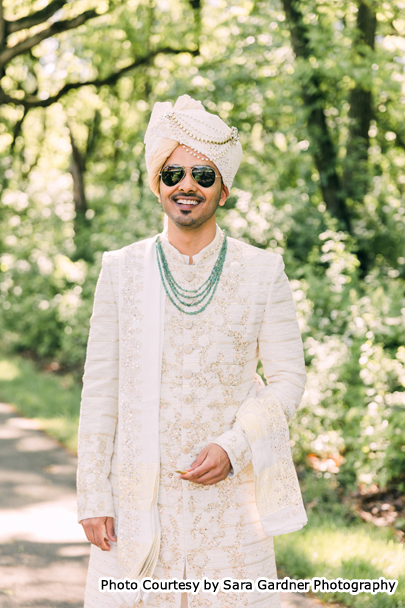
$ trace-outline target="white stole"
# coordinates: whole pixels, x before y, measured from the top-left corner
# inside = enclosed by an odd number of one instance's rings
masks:
[[[295,467],[293,462],[289,440],[289,429],[287,419],[280,402],[271,392],[271,388],[265,386],[260,376],[256,375],[256,382],[236,414],[236,419],[244,430],[252,453],[252,460],[255,482],[255,500],[263,530],[269,536],[276,536],[297,531],[307,524],[307,519]]]
[[[119,338],[120,360],[118,431],[119,444],[118,451],[119,494],[118,535],[117,549],[119,566],[123,576],[133,579],[139,579],[152,575],[159,555],[160,539],[160,526],[157,502],[160,464],[159,443],[159,419],[161,372],[163,341],[165,295],[157,263],[155,243],[157,236],[123,249],[120,259],[119,294]],[[136,593],[120,594],[121,598],[126,595],[133,605]]]

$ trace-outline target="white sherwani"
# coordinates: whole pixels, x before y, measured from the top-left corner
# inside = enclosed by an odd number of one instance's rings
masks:
[[[153,578],[215,578],[254,579],[261,577],[276,578],[273,539],[263,532],[256,506],[250,448],[243,431],[235,419],[236,413],[253,385],[258,359],[262,362],[269,391],[280,401],[288,419],[292,416],[300,401],[304,389],[305,373],[302,344],[291,293],[281,256],[228,238],[228,250],[220,282],[214,298],[202,313],[192,316],[182,313],[166,298],[165,309],[159,428],[160,448],[160,473],[158,503],[161,531],[160,551]],[[117,297],[119,252],[104,254],[102,269],[96,292],[85,371],[79,441],[79,520],[103,515],[112,516],[119,528],[117,461],[118,442],[116,434],[118,375],[118,324]],[[195,289],[208,278],[222,245],[223,234],[218,227],[214,241],[193,258],[193,265],[170,244],[164,235],[162,241],[171,272],[178,283],[188,289]],[[214,485],[204,486],[180,480],[174,471],[189,467],[203,447],[214,441],[227,450],[232,466],[230,477]],[[86,595],[85,608],[107,608],[121,606],[113,596],[107,597],[98,591],[98,577],[103,576],[121,577],[114,543],[109,553],[92,546]],[[245,606],[263,608],[280,607],[279,594],[253,592],[188,595],[189,608],[241,608]],[[180,594],[151,594],[148,606],[180,608]],[[89,471],[88,461],[81,467],[80,458],[95,433],[105,436],[93,458],[93,471]]]

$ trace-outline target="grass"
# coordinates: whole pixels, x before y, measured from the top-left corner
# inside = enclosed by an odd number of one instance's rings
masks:
[[[316,507],[308,512],[308,525],[298,532],[278,537],[274,539],[279,576],[287,575],[291,578],[309,579],[322,576],[328,579],[377,579],[381,577],[398,580],[398,585],[394,595],[362,593],[355,595],[347,593],[318,593],[313,596],[325,602],[338,602],[350,608],[405,608],[405,545],[400,543],[389,528],[378,528],[355,517],[349,508],[339,502],[331,489],[327,480],[319,480],[309,473],[303,483],[305,501],[317,491],[318,501]]]
[[[347,593],[316,594],[315,596],[325,602],[338,602],[350,608],[405,608],[405,546],[397,541],[389,528],[378,528],[355,517],[349,508],[339,502],[329,480],[316,478],[314,474],[308,473],[302,483],[305,502],[315,506],[309,510],[309,524],[299,532],[274,538],[279,576],[308,579],[317,576],[332,579],[340,577],[344,579],[377,579],[381,576],[399,581],[395,595],[361,593],[353,596]],[[2,356],[0,360],[0,399],[14,405],[22,415],[37,420],[42,429],[73,451],[77,449],[77,430],[79,414],[80,387],[71,374],[60,375],[50,372],[39,371],[33,362],[20,357]]]
[[[40,428],[56,439],[71,451],[76,452],[77,448],[77,433],[79,414],[81,389],[72,374],[57,375],[53,372],[39,371],[33,362],[16,356],[4,356],[0,357],[0,399],[15,406],[19,413],[24,416],[36,420]]]

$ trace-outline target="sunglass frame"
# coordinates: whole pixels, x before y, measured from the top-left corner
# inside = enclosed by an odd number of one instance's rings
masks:
[[[173,187],[179,184],[185,177],[187,173],[186,169],[189,168],[191,169],[191,174],[194,181],[201,187],[205,188],[209,188],[213,186],[215,182],[215,179],[223,177],[220,175],[216,174],[214,168],[208,165],[195,165],[191,166],[171,165],[166,165],[161,171],[158,175],[162,178],[162,182],[168,187]],[[193,174],[193,170],[199,170],[204,169],[208,169],[213,172],[215,176],[214,179],[210,185],[205,186],[197,181],[197,180]],[[163,173],[165,170],[170,168],[177,169],[182,169],[183,173],[181,178],[172,185],[166,183],[163,178]]]

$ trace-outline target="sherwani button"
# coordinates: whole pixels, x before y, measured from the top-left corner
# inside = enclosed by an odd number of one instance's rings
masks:
[[[186,419],[186,420],[183,421],[183,427],[187,429],[191,427],[191,421]]]
[[[191,329],[193,325],[193,324],[191,320],[192,319],[186,319],[184,322],[184,327],[187,329]]]
[[[182,448],[182,452],[185,454],[189,454],[190,452],[191,451],[189,446],[185,446]]]
[[[177,497],[176,493],[172,491],[168,495],[168,501],[173,504],[174,503],[176,502],[177,498]]]
[[[186,344],[183,349],[186,354],[191,354],[193,350],[193,348],[192,344]]]
[[[185,275],[185,276],[188,281],[192,281],[194,278],[194,272],[190,270],[188,270]]]
[[[185,379],[190,379],[192,376],[193,375],[191,370],[188,369],[184,370],[184,371],[183,375]]]
[[[184,403],[189,404],[192,402],[192,396],[188,394],[186,395],[185,395],[183,399]]]

